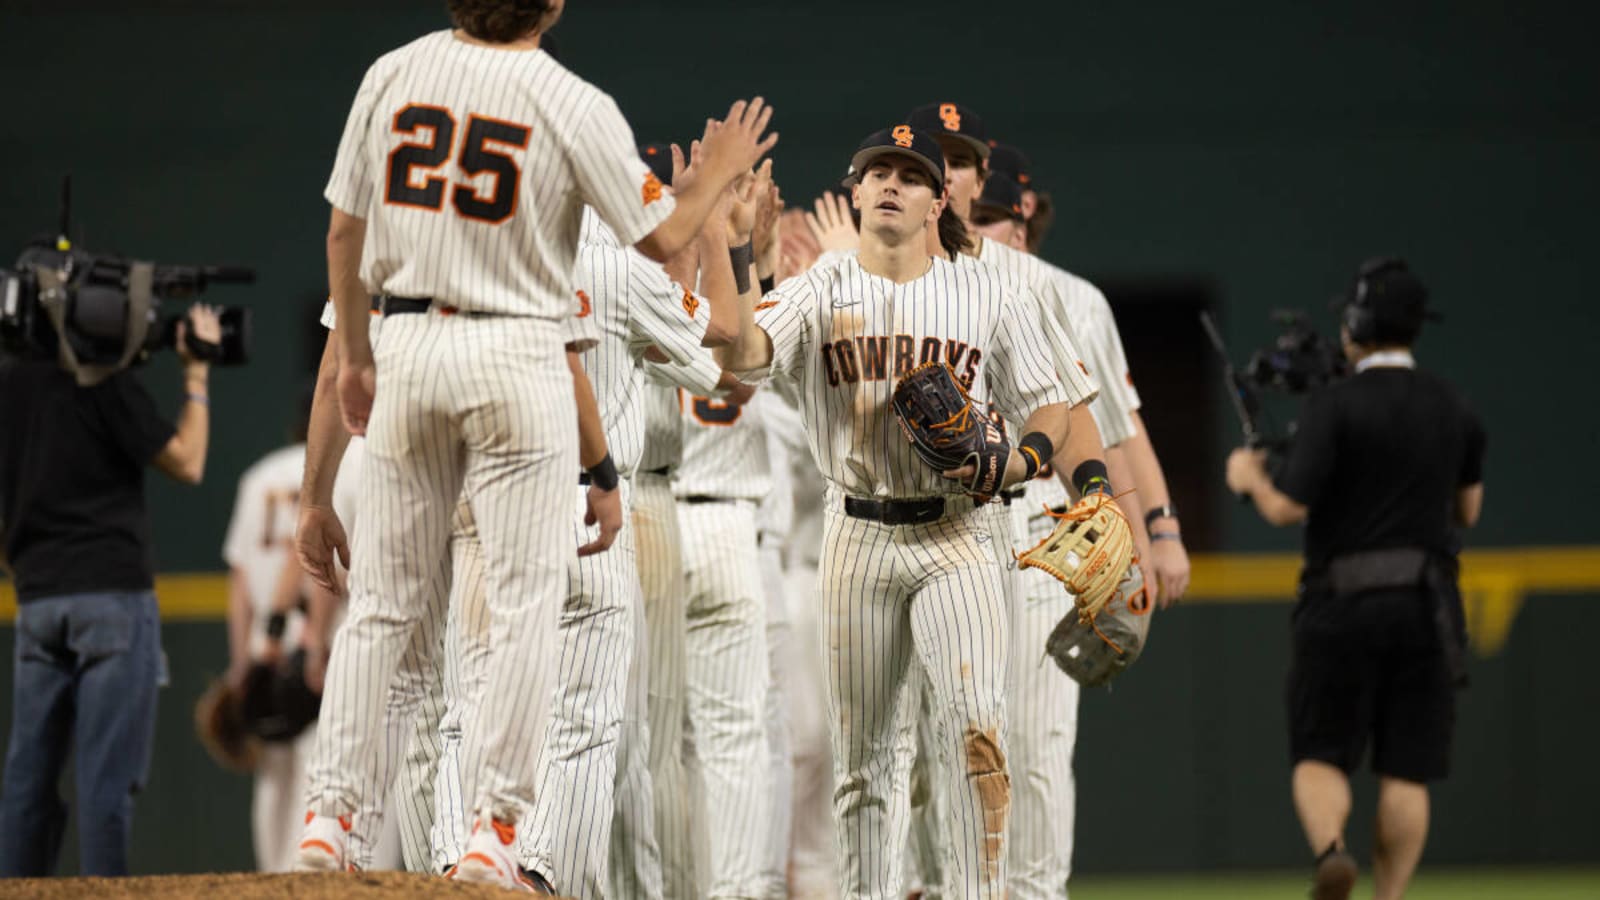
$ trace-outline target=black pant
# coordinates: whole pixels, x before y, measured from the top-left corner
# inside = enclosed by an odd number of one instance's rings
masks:
[[[1373,745],[1372,769],[1380,774],[1422,783],[1446,777],[1455,717],[1455,687],[1433,616],[1433,596],[1419,589],[1399,589],[1344,596],[1314,591],[1304,592],[1292,618],[1293,654],[1287,689],[1292,761],[1317,760],[1350,772],[1359,766],[1370,738]]]

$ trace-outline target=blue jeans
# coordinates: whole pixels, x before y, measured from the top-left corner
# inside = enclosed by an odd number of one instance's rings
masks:
[[[68,812],[56,788],[70,748],[75,746],[81,875],[125,876],[134,795],[146,781],[154,735],[157,691],[165,677],[156,600],[152,591],[72,594],[21,603],[17,618],[13,720],[0,795],[0,877],[39,877],[54,874]]]

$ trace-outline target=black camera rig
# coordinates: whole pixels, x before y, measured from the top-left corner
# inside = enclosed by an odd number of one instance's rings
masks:
[[[84,385],[94,384],[116,371],[146,361],[155,351],[175,348],[182,312],[163,313],[163,301],[185,301],[201,294],[210,284],[254,282],[254,270],[239,267],[167,265],[92,254],[74,247],[68,238],[70,182],[64,184],[61,226],[58,238],[38,238],[25,246],[11,270],[0,269],[0,349],[9,355],[56,359]],[[186,333],[186,346],[194,356],[219,365],[237,365],[249,361],[250,310],[226,306],[220,310],[221,340],[215,343],[197,339],[191,330]]]
[[[1276,310],[1271,317],[1284,328],[1270,347],[1256,351],[1242,371],[1234,367],[1222,337],[1208,312],[1200,312],[1201,322],[1212,344],[1223,361],[1223,372],[1235,410],[1241,422],[1246,446],[1265,449],[1272,453],[1281,452],[1293,437],[1295,424],[1291,421],[1281,433],[1264,425],[1269,419],[1263,401],[1263,394],[1302,395],[1344,377],[1348,371],[1341,347],[1323,337],[1312,327],[1306,314],[1297,310]]]

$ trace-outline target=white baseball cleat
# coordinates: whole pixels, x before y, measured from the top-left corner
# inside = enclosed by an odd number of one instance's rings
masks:
[[[513,824],[491,819],[479,819],[475,823],[464,853],[448,876],[460,881],[494,885],[504,888],[532,894],[553,894],[538,876],[531,878],[520,868],[515,852],[516,832]]]
[[[351,827],[351,816],[320,816],[308,810],[298,850],[296,871],[307,872],[334,872],[355,871],[356,867],[348,861],[348,833]]]

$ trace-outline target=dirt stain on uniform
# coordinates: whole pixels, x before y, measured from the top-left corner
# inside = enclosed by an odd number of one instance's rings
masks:
[[[985,836],[981,862],[984,880],[992,880],[999,877],[1004,847],[1004,837],[1010,802],[1010,783],[1006,760],[998,741],[995,729],[981,729],[975,724],[969,726],[964,735],[964,742],[968,776],[976,786],[983,818]]]

